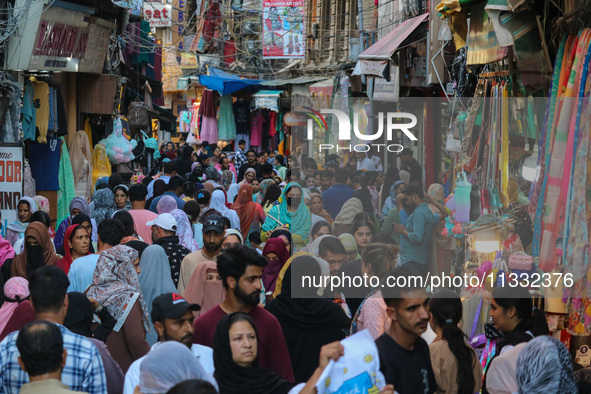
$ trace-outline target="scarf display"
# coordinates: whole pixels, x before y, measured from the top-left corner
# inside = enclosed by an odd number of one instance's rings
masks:
[[[92,151],[88,136],[83,130],[77,131],[68,147],[70,154],[70,158],[76,191],[76,195],[87,197],[91,197],[92,181]]]

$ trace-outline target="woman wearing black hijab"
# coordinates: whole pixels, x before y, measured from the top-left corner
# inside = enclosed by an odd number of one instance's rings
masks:
[[[288,348],[296,382],[306,381],[311,377],[318,365],[314,359],[310,359],[310,355],[318,354],[323,346],[334,341],[339,341],[345,338],[351,322],[341,307],[328,299],[320,298],[317,294],[317,288],[301,288],[296,291],[297,298],[292,298],[292,283],[301,283],[303,275],[319,277],[321,272],[318,262],[312,256],[302,256],[294,259],[284,274],[281,292],[274,301],[269,304],[266,309],[276,317],[282,327]]]
[[[97,311],[95,309],[99,307],[98,302],[94,301],[95,305],[89,300],[85,294],[78,292],[70,292],[68,295],[69,304],[67,314],[64,322],[64,326],[73,332],[88,338],[94,338],[104,342],[112,331],[117,322],[106,308],[101,308]],[[92,327],[94,312],[100,318],[101,324],[93,330]]]
[[[257,358],[258,354],[258,340],[256,328],[254,322],[250,316],[242,312],[236,312],[223,317],[218,324],[215,333],[213,347],[213,354],[215,370],[214,375],[220,389],[220,394],[241,394],[245,393],[254,394],[288,394],[295,384],[288,382],[272,371],[259,366]],[[319,378],[331,359],[338,360],[343,354],[343,347],[338,341],[324,346],[320,353],[319,366],[306,384],[302,383],[293,391],[302,394],[311,394],[317,392],[315,386]],[[394,393],[393,390],[385,392]]]

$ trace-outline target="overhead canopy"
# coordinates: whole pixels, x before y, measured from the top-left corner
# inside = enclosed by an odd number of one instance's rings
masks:
[[[199,75],[199,83],[209,89],[218,91],[221,96],[228,95],[244,88],[251,86],[258,86],[265,81],[256,79],[249,79],[228,73],[213,67],[209,67],[209,75]]]
[[[396,51],[405,39],[409,37],[419,26],[423,22],[428,18],[429,13],[424,14],[413,18],[408,19],[404,21],[370,47],[361,53],[358,57],[359,59],[353,72],[354,75],[372,75],[384,78],[389,81],[390,80],[389,69],[389,62],[392,56]]]

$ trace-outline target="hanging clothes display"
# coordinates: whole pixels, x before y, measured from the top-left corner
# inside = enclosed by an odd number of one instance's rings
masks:
[[[243,98],[239,98],[233,105],[234,117],[236,125],[236,130],[237,134],[248,135],[249,131],[250,103]]]
[[[55,191],[59,190],[59,169],[61,146],[61,139],[54,137],[49,137],[46,143],[32,142],[29,146],[29,159],[33,178],[35,179],[37,191]]]
[[[48,130],[50,113],[49,98],[50,93],[49,86],[46,82],[40,81],[33,77],[31,77],[31,82],[33,83],[34,91],[33,99],[35,104],[36,112],[36,126],[39,131],[39,135],[37,139],[38,143],[47,143],[47,132]]]
[[[76,196],[91,197],[92,187],[92,160],[90,144],[87,135],[83,130],[78,130],[69,146],[70,157],[75,186]]]
[[[76,196],[75,191],[74,178],[69,153],[63,137],[60,137],[61,145],[61,152],[59,164],[59,184],[57,218],[58,219],[57,223],[60,223],[70,215],[69,208],[70,203]]]
[[[265,121],[264,114],[259,110],[252,115],[251,122],[251,136],[250,145],[260,147],[262,146],[263,130],[263,125]]]
[[[119,115],[112,120],[113,128],[113,132],[106,138],[98,142],[105,147],[107,155],[110,161],[116,164],[120,164],[127,163],[135,159],[135,156],[132,151],[137,145],[137,141],[133,138],[130,142],[124,135],[123,123]]]
[[[21,89],[19,85],[13,82],[6,80],[0,81],[0,115],[4,120],[0,126],[0,142],[13,143],[20,141],[20,131],[19,127],[21,110],[20,106],[21,94]]]
[[[233,105],[233,101],[232,96],[229,95],[220,97],[220,105],[218,119],[218,140],[231,141],[236,139],[236,133],[237,133],[235,120],[234,117]]]
[[[214,115],[213,117],[209,116],[203,116],[201,121],[200,136],[202,141],[206,141],[212,144],[217,144],[218,138],[218,126],[217,119]]]
[[[36,110],[34,106],[34,88],[32,82],[28,79],[25,84],[24,94],[23,101],[23,106],[21,107],[22,121],[23,132],[24,136],[23,140],[34,140],[36,135]]]
[[[198,111],[198,115],[203,116],[216,117],[217,113],[217,109],[216,96],[215,92],[209,89],[205,89],[203,93],[202,99]]]
[[[92,160],[92,185],[93,191],[95,186],[98,179],[102,177],[107,177],[111,176],[112,172],[111,165],[108,158],[105,147],[100,144],[96,144],[93,151]]]

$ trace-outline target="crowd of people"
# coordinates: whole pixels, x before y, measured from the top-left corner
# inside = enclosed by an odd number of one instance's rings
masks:
[[[217,393],[314,393],[327,366],[345,355],[340,341],[365,329],[375,341],[383,377],[380,393],[575,393],[585,382],[583,371],[575,375],[567,348],[549,335],[544,313],[535,308],[527,288],[497,288],[492,295],[491,320],[487,332],[497,345],[482,361],[459,327],[464,312],[459,294],[449,289],[430,294],[422,287],[401,287],[382,292],[381,286],[331,289],[324,285],[298,286],[306,276],[366,275],[379,278],[424,275],[430,270],[450,270],[452,245],[440,233],[448,212],[442,185],[433,183],[424,193],[420,164],[405,150],[401,156],[402,166],[384,169],[379,158],[360,152],[342,157],[332,154],[322,166],[310,157],[286,158],[274,151],[248,151],[242,139],[234,152],[205,143],[196,146],[163,144],[160,164],[152,175],[128,186],[119,174],[97,180],[91,199],[76,197],[70,202],[70,215],[52,230],[47,199],[41,196],[23,197],[18,203],[17,220],[6,228],[6,239],[0,237],[0,268],[3,291],[0,295],[0,393]],[[435,338],[424,335],[429,328]]]

